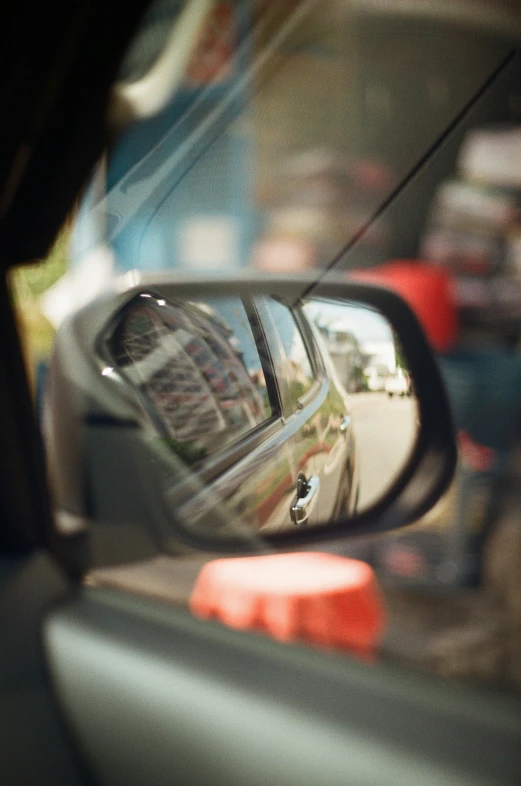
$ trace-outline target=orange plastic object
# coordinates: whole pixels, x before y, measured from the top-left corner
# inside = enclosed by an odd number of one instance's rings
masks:
[[[459,321],[454,282],[448,273],[436,265],[418,260],[392,260],[380,266],[350,273],[350,277],[362,282],[378,284],[389,288],[401,295],[415,313],[434,349],[439,352],[446,352],[453,348],[457,341]]]
[[[207,563],[202,569],[194,587],[190,602],[192,613],[205,618],[214,617],[231,627],[264,632],[281,641],[299,640],[332,647],[337,647],[364,655],[372,655],[383,633],[385,618],[382,598],[373,569],[364,562],[324,553],[306,552],[242,558],[220,559]]]

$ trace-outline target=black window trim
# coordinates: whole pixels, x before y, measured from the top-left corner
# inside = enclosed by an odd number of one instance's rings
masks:
[[[261,315],[253,298],[244,296],[241,299],[247,315],[261,364],[267,388],[268,397],[272,410],[272,417],[281,417],[283,413],[283,405],[281,393],[279,388],[275,365],[270,346]]]
[[[295,308],[293,303],[272,294],[255,299],[255,304],[261,315],[261,319],[270,320],[271,325],[271,317],[265,300],[272,299],[288,308],[294,320],[304,345],[310,364],[313,376],[313,381],[310,387],[296,402],[292,401],[289,392],[290,369],[289,360],[278,335],[276,328],[271,327],[275,334],[272,339],[267,334],[267,340],[273,360],[273,365],[276,370],[278,365],[283,368],[283,374],[279,375],[284,379],[277,377],[283,417],[286,420],[306,408],[318,395],[324,378],[324,374],[316,362],[315,347],[310,348],[307,336],[302,329],[302,323]]]

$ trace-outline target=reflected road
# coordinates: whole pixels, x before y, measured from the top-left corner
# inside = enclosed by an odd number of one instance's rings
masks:
[[[350,396],[353,425],[357,442],[359,465],[360,492],[358,509],[362,511],[385,492],[402,469],[413,446],[417,431],[416,419],[417,415],[415,398],[388,397],[386,393],[360,393]]]

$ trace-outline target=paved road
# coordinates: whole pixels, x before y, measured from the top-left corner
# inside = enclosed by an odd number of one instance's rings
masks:
[[[384,393],[360,393],[351,396],[353,421],[358,450],[360,471],[360,490],[359,509],[363,509],[380,497],[389,487],[406,462],[413,446],[417,431],[417,415],[416,404],[413,398],[389,397]]]

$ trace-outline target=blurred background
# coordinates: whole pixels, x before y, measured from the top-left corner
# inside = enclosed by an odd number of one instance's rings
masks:
[[[276,4],[260,0],[216,2],[180,81],[160,111],[148,117],[127,117],[123,132],[101,161],[87,190],[46,262],[15,273],[12,284],[26,338],[28,363],[40,408],[53,332],[65,317],[123,275],[131,282],[134,271],[191,273],[249,268],[273,272],[317,269],[317,277],[329,270],[359,275],[363,270],[405,295],[425,326],[446,381],[460,444],[460,464],[452,489],[425,521],[390,537],[356,544],[355,552],[374,564],[387,586],[394,623],[386,644],[389,654],[447,672],[495,679],[501,670],[521,686],[521,667],[515,650],[521,639],[520,591],[504,582],[521,564],[519,413],[521,406],[521,61],[515,48],[521,33],[521,10],[517,2],[426,0],[287,0]],[[158,0],[152,7],[121,71],[122,84],[137,81],[156,59],[182,3],[172,0]],[[336,336],[333,324],[321,326],[334,354],[337,341],[349,341],[359,369],[351,390],[382,393],[391,368],[354,337]],[[426,602],[427,591],[449,597],[441,614],[438,602]],[[503,644],[506,614],[510,633],[507,655]]]

